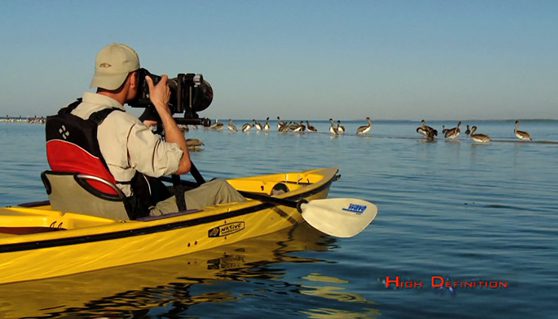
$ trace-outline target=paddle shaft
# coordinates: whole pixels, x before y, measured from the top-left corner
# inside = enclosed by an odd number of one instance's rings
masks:
[[[308,202],[304,199],[297,201],[287,199],[283,199],[269,196],[255,193],[247,192],[243,191],[239,191],[239,193],[245,197],[261,201],[290,207],[295,208],[301,212],[301,208],[300,205],[301,205]]]

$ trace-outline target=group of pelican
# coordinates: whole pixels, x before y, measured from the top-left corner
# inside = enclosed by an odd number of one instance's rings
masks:
[[[277,120],[277,131],[281,133],[292,132],[300,133],[305,132],[319,132],[308,120],[304,121],[282,121],[278,115]],[[263,125],[255,119],[252,120],[243,124],[239,130],[232,120],[233,119],[229,119],[226,127],[228,131],[232,133],[239,132],[248,132],[253,129],[257,131],[267,132],[271,131],[271,126],[269,122],[269,117],[267,117],[265,122]],[[332,135],[336,136],[345,134],[346,130],[339,120],[335,121],[330,118],[330,126],[329,130]],[[355,134],[362,136],[367,135],[371,132],[372,124],[370,117],[366,117],[368,124],[358,127]],[[220,131],[224,131],[225,127],[224,123],[220,122],[217,120],[209,126],[209,129]]]
[[[471,126],[467,125],[466,128],[465,134],[469,136],[471,140],[477,143],[488,143],[492,140],[487,134],[476,133],[477,129],[477,126]],[[420,126],[416,128],[416,132],[424,136],[428,140],[432,141],[438,134],[437,130],[425,124],[427,123],[423,119]],[[458,138],[461,132],[460,128],[461,124],[461,121],[459,121],[455,127],[448,129],[443,125],[442,128],[442,133],[444,134],[444,138],[450,140],[454,140]],[[519,140],[524,141],[533,141],[529,133],[525,131],[519,130],[519,120],[516,120],[515,123],[514,134]]]

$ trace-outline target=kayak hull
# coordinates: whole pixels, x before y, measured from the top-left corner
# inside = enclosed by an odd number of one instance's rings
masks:
[[[0,209],[0,228],[5,230],[43,228],[51,231],[19,235],[8,232],[0,233],[0,284],[54,277],[178,256],[234,243],[242,240],[272,233],[304,222],[299,212],[294,208],[248,199],[246,202],[215,206],[201,211],[174,214],[170,216],[142,221],[118,221],[66,212],[52,211],[48,205],[31,207],[10,207]],[[246,192],[266,191],[278,182],[284,183],[293,190],[276,197],[296,200],[303,199],[308,200],[326,198],[331,184],[338,171],[330,168],[302,172],[249,177],[228,180],[233,187]]]

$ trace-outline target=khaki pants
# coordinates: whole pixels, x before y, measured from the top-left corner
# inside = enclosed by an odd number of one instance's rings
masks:
[[[241,194],[223,179],[217,179],[206,183],[205,183],[198,187],[184,192],[187,210],[198,209],[202,209],[209,206],[234,202],[242,202],[246,200]],[[155,207],[150,210],[150,216],[158,216],[179,211],[178,210],[175,195],[165,200],[158,202]]]

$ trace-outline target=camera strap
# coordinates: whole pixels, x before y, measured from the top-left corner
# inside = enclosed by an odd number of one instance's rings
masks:
[[[174,173],[171,177],[172,180],[174,193],[177,206],[179,211],[186,211],[187,208],[184,194],[185,188],[182,184],[181,185],[180,176]]]

